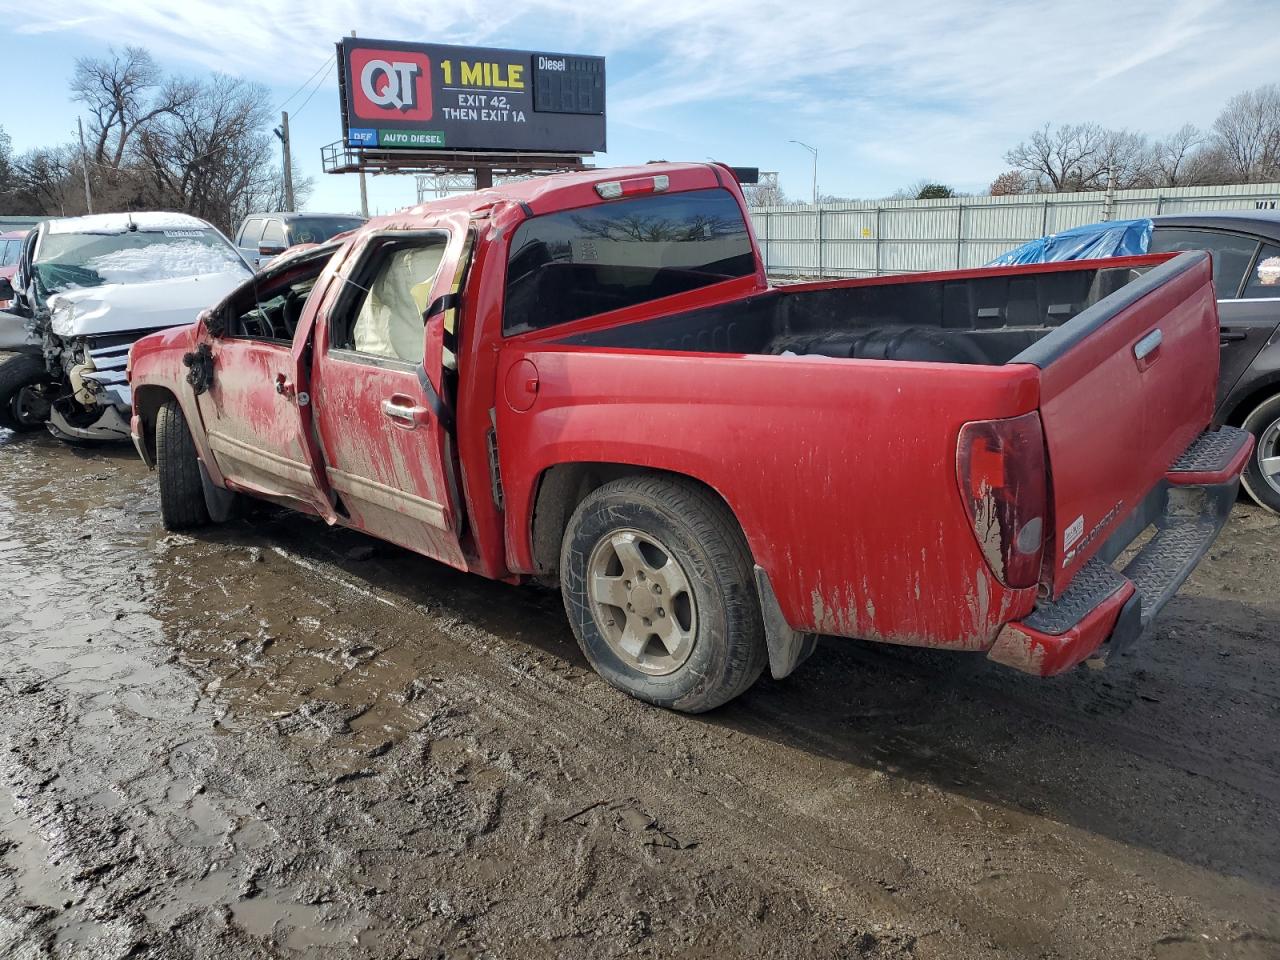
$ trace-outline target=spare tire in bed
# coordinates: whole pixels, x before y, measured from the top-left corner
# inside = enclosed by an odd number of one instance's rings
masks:
[[[948,331],[930,327],[878,327],[864,330],[830,330],[813,333],[785,334],[774,338],[765,349],[767,353],[776,355],[789,352],[799,355],[815,355],[839,358],[896,360],[969,364],[985,364],[989,362],[979,347],[961,331]]]

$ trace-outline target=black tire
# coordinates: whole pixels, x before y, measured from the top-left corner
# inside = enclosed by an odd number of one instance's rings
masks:
[[[1275,513],[1280,513],[1280,490],[1271,484],[1276,480],[1269,481],[1262,467],[1262,460],[1280,456],[1280,394],[1261,402],[1245,419],[1241,427],[1253,433],[1256,443],[1254,454],[1250,459],[1242,478],[1243,485],[1254,501],[1263,507]]]
[[[697,484],[673,478],[650,476],[619,479],[601,486],[586,497],[571,516],[563,539],[560,563],[561,587],[567,614],[583,652],[596,671],[609,683],[640,699],[659,706],[695,714],[712,709],[738,696],[758,679],[768,658],[750,551],[733,514],[719,498]],[[653,538],[680,567],[697,612],[691,619],[692,646],[682,663],[663,675],[652,675],[626,662],[606,637],[594,611],[599,609],[587,592],[588,566],[599,547],[628,530]]]
[[[210,516],[206,505],[196,449],[186,420],[178,401],[170,400],[160,407],[155,423],[156,439],[156,467],[159,479],[161,514],[164,527],[169,530],[181,530],[210,524]]]
[[[40,429],[47,419],[47,410],[34,416],[29,415],[24,411],[31,395],[25,389],[49,382],[49,377],[44,364],[39,358],[26,354],[0,354],[0,426],[16,432],[25,432]]]

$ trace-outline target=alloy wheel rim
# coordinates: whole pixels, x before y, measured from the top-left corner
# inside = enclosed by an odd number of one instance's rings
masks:
[[[1276,493],[1280,494],[1280,418],[1276,418],[1261,434],[1255,453],[1260,471],[1267,483]]]
[[[612,651],[627,665],[649,676],[662,676],[676,671],[689,659],[695,644],[697,625],[696,603],[688,576],[670,550],[654,536],[631,528],[609,532],[593,549],[587,565],[587,591],[595,624]]]

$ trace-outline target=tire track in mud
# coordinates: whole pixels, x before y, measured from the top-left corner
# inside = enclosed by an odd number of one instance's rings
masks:
[[[851,888],[860,910],[888,911],[897,918],[910,918],[909,929],[934,933],[944,927],[946,917],[967,916],[968,932],[1008,939],[1009,921],[984,924],[983,887],[963,895],[946,876],[937,883],[925,879],[931,870],[915,870],[910,858],[889,858],[876,847],[831,830],[829,824],[796,805],[795,795],[771,790],[768,782],[717,763],[712,752],[701,750],[697,759],[699,778],[719,781],[698,786],[678,781],[666,784],[660,798],[686,810],[703,808],[703,823],[717,821],[722,833],[749,837],[766,862],[793,861],[784,871],[788,882],[809,886],[810,895],[826,896],[834,881]],[[510,641],[471,627],[463,633],[472,652],[483,655],[520,680],[508,690],[472,673],[450,679],[450,684],[467,690],[474,705],[508,727],[535,726],[544,733],[552,733],[591,766],[606,770],[616,766],[616,757],[634,751],[634,738],[660,741],[671,734],[672,717],[626,702],[635,712],[629,737],[611,736],[608,731],[618,718],[617,695],[593,677],[573,684],[554,673],[519,670],[509,659]],[[793,742],[815,742],[784,720],[785,715],[755,703],[753,725],[785,729]],[[1142,892],[1145,901],[1160,902],[1174,916],[1178,908],[1154,886]],[[1025,949],[1053,939],[1053,930],[1048,926],[1019,944]],[[741,791],[749,794],[753,810],[743,810],[722,799]],[[966,806],[975,820],[998,819],[1007,813],[978,813],[971,804]],[[699,739],[719,747],[718,738],[703,731]],[[445,626],[456,627],[458,618],[451,613],[443,618]],[[440,621],[441,614],[420,610],[419,615]],[[674,718],[677,724],[701,724],[691,718]],[[949,914],[935,914],[938,904],[947,904]],[[932,914],[940,921],[931,925],[921,921]],[[629,792],[641,793],[646,787],[633,784]],[[905,847],[902,838],[884,838]],[[850,870],[851,860],[859,865],[859,871]]]
[[[88,884],[79,902],[49,914],[19,908],[38,894],[29,875],[8,869],[19,852],[0,853],[0,941],[21,922],[36,956],[51,955],[50,936],[65,935],[64,952],[95,937],[94,960],[148,943],[153,956],[458,956],[909,957],[1263,957],[1280,952],[1276,887],[1223,876],[1250,864],[1269,877],[1279,859],[1264,841],[1253,856],[1232,848],[1222,870],[1196,866],[1206,843],[1171,856],[1167,835],[1190,810],[1160,787],[1184,767],[1168,761],[1168,732],[1155,730],[1154,759],[1115,742],[1109,717],[1075,717],[1063,698],[961,675],[891,650],[829,644],[789,682],[763,683],[732,707],[698,719],[664,713],[626,699],[584,669],[554,595],[483,582],[311,521],[270,512],[189,538],[157,532],[149,480],[136,464],[91,460],[95,481],[71,484],[27,450],[10,460],[0,442],[0,507],[16,503],[21,515],[0,520],[0,575],[25,583],[35,557],[81,598],[109,583],[127,597],[119,640],[95,640],[84,671],[40,666],[47,687],[0,711],[0,730],[21,753],[0,753],[0,774],[31,791],[30,815],[65,845],[65,868],[91,872],[116,845],[137,860]],[[1150,838],[1074,817],[1123,765],[1158,772],[1156,787],[1136,787],[1129,803],[1164,831]],[[21,632],[0,635],[5,645],[84,642],[80,626],[31,598]],[[1228,659],[1190,703],[1192,716],[1235,675]],[[46,558],[70,541],[88,560],[55,571]],[[110,744],[135,744],[141,769],[125,777]],[[1255,792],[1258,822],[1274,834],[1274,802]],[[48,763],[24,744],[44,724]],[[174,891],[144,890],[143,874],[165,874]],[[1238,750],[1256,767],[1266,752],[1251,739]],[[1052,749],[1030,765],[1021,738]],[[116,741],[95,736],[84,718],[111,725]],[[143,678],[121,693],[127,664]],[[1208,843],[1237,836],[1223,827]],[[0,704],[17,692],[0,683]],[[16,519],[27,539],[8,535]]]
[[[848,658],[873,670],[926,680],[950,696],[982,702],[998,710],[1050,726],[1067,736],[1085,738],[1124,750],[1131,755],[1197,777],[1203,777],[1251,798],[1270,801],[1280,796],[1280,774],[1272,768],[1237,757],[1227,760],[1186,742],[1166,740],[1159,729],[1138,729],[1131,723],[1111,721],[1083,712],[1078,704],[1058,705],[1053,698],[1040,697],[1018,684],[1008,684],[977,671],[956,671],[937,664],[895,656],[893,652],[857,647],[844,652]],[[793,726],[788,731],[801,739],[805,732]]]

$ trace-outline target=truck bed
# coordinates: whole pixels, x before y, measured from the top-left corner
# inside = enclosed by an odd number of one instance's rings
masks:
[[[592,453],[602,462],[619,453],[653,468],[692,471],[736,509],[757,560],[774,580],[783,612],[793,629],[910,643],[987,648],[997,624],[1029,613],[1038,589],[1007,589],[975,550],[974,532],[960,507],[955,457],[965,425],[1034,415],[1049,480],[1043,531],[1044,561],[1038,593],[1056,601],[1117,528],[1134,516],[1212,419],[1218,328],[1208,256],[1185,254],[778,287],[708,307],[547,335],[519,348],[540,373],[537,413],[518,428],[499,410],[499,436],[525,435],[512,460],[524,463],[586,456],[575,437],[584,430],[613,436],[612,450]],[[966,604],[932,598],[970,597]]]
[[[570,336],[559,342],[577,345],[739,354],[824,356],[845,359],[878,359],[987,365],[1019,362],[1019,355],[1070,320],[1134,282],[1167,257],[1122,258],[1083,266],[1078,262],[1050,269],[984,271],[785,285],[746,299],[664,317]]]

